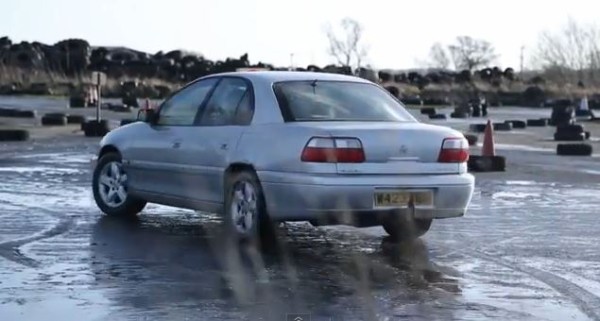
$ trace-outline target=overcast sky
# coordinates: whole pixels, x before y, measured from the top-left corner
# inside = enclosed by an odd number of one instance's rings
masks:
[[[320,65],[333,62],[326,52],[327,42],[324,32],[326,23],[335,24],[344,17],[350,17],[362,23],[365,29],[364,38],[370,49],[368,62],[376,68],[405,68],[418,67],[418,60],[426,57],[432,42],[450,43],[457,35],[466,35],[491,41],[500,55],[499,65],[519,67],[520,46],[526,45],[525,56],[534,49],[537,36],[542,30],[560,28],[570,17],[583,22],[600,21],[600,0],[504,0],[500,1],[472,0],[421,0],[417,1],[383,0],[301,0],[296,1],[280,0],[89,0],[1,0],[0,35],[7,35],[14,40],[39,41],[46,43],[53,43],[66,38],[85,38],[93,45],[125,46],[154,53],[160,50],[184,49],[201,53],[210,59],[236,58],[247,51],[252,62],[262,61],[284,66],[290,65],[290,54],[294,53],[295,66],[313,63]]]

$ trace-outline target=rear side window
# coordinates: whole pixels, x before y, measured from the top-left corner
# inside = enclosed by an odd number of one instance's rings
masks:
[[[273,88],[283,115],[286,121],[365,121],[416,122],[415,118],[405,109],[401,103],[384,90],[373,84],[337,81],[290,81],[274,83]]]
[[[201,125],[210,126],[243,125],[247,125],[252,118],[253,106],[251,99],[252,96],[251,89],[243,79],[239,78],[223,78],[219,83],[207,103],[201,121]]]

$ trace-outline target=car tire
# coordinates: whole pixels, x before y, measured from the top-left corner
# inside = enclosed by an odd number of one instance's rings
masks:
[[[391,238],[396,241],[411,241],[420,237],[427,233],[430,228],[432,223],[432,219],[415,219],[405,215],[396,215],[383,221],[382,227]]]
[[[226,179],[224,208],[223,215],[223,222],[226,235],[229,239],[241,242],[248,242],[258,244],[265,240],[273,239],[275,236],[275,228],[273,223],[270,219],[266,209],[266,203],[260,182],[254,173],[247,171],[230,173]],[[245,208],[240,209],[240,207],[248,206]],[[236,195],[238,192],[243,194]]]
[[[120,153],[110,152],[100,158],[94,170],[92,186],[94,199],[101,211],[110,216],[117,217],[134,217],[146,207],[146,201],[133,197],[127,193],[127,176],[123,169]],[[118,174],[113,171],[118,168]]]

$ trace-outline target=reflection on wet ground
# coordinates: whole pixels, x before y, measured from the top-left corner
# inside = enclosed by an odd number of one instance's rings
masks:
[[[471,209],[465,218],[436,221],[428,236],[411,243],[395,243],[386,238],[381,228],[356,229],[345,227],[315,228],[303,223],[281,225],[279,239],[259,251],[251,247],[228,247],[220,238],[218,216],[152,205],[137,220],[125,221],[102,217],[91,200],[89,162],[94,146],[87,141],[74,150],[54,149],[15,151],[0,160],[0,300],[1,320],[77,319],[86,320],[284,320],[287,313],[308,313],[316,320],[600,320],[600,235],[596,230],[599,184],[575,182],[568,175],[554,182],[480,176]]]

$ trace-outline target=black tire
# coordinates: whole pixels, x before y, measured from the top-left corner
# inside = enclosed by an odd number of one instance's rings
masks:
[[[469,171],[476,172],[502,172],[506,170],[506,161],[505,157],[501,156],[490,156],[470,155],[468,162],[468,167]]]
[[[587,144],[557,144],[557,155],[566,156],[591,156],[593,151],[592,145]]]
[[[523,129],[527,127],[527,123],[526,121],[516,120],[507,120],[506,123],[510,123],[514,129]]]
[[[67,123],[70,124],[80,124],[86,121],[85,117],[80,115],[67,115]]]
[[[583,125],[576,124],[573,124],[569,125],[565,125],[557,126],[556,130],[557,134],[559,132],[565,134],[577,134],[584,133],[584,129]]]
[[[82,97],[70,97],[69,102],[69,107],[72,108],[86,108],[87,106],[87,101]]]
[[[85,137],[102,137],[107,134],[110,130],[109,125],[107,120],[100,120],[99,122],[95,120],[89,120],[82,125]]]
[[[133,111],[131,110],[133,109],[129,106],[125,105],[113,105],[111,109],[110,110],[121,113],[121,112],[125,113]]]
[[[67,119],[66,115],[62,114],[45,114],[41,119],[41,124],[44,126],[63,126],[67,125]]]
[[[137,122],[137,120],[135,119],[122,119],[120,122],[120,126],[122,126],[132,123]]]
[[[512,130],[512,126],[511,123],[507,123],[505,122],[503,123],[493,123],[493,129],[496,131],[508,131]]]
[[[14,117],[18,110],[10,108],[0,108],[0,117]]]
[[[18,110],[14,113],[14,117],[23,118],[35,118],[37,113],[35,112],[37,111],[27,110]]]
[[[548,125],[548,121],[545,119],[528,119],[526,125],[530,127],[545,127]]]
[[[463,134],[467,140],[469,144],[469,146],[474,146],[476,145],[478,141],[478,137],[477,135],[467,134]]]
[[[0,141],[24,141],[28,140],[30,136],[29,131],[25,130],[15,129],[0,129]]]
[[[269,241],[275,239],[275,227],[267,212],[266,202],[260,182],[254,173],[250,171],[242,171],[229,174],[226,179],[224,200],[223,225],[228,240],[254,243],[259,245],[265,241]],[[234,198],[235,189],[241,184],[249,184],[254,188],[256,199],[256,212],[253,219],[251,228],[246,232],[241,232],[236,228],[231,209]]]
[[[585,138],[585,133],[581,132],[582,133],[578,133],[568,132],[569,131],[564,132],[556,131],[554,135],[554,140],[557,141],[583,141],[587,138]]]
[[[472,124],[470,125],[469,126],[469,130],[472,132],[481,133],[485,132],[485,130],[487,126],[487,124]]]
[[[451,118],[460,118],[465,119],[463,118],[468,118],[469,114],[465,112],[455,112],[457,111],[453,112],[450,115]]]
[[[93,172],[93,176],[92,187],[94,199],[101,211],[107,215],[115,217],[134,217],[146,207],[146,201],[134,197],[128,194],[124,202],[120,206],[112,207],[104,202],[100,193],[99,179],[103,167],[112,162],[116,162],[121,163],[121,154],[110,152],[101,156]]]
[[[446,120],[447,118],[448,117],[444,114],[429,114],[429,119],[436,120]]]
[[[395,215],[392,217],[388,217],[383,221],[382,226],[391,239],[395,241],[412,241],[426,234],[430,228],[432,223],[432,219],[415,219],[407,215]]]
[[[424,115],[432,115],[436,114],[436,110],[435,108],[427,107],[425,108],[421,108],[420,112]]]

